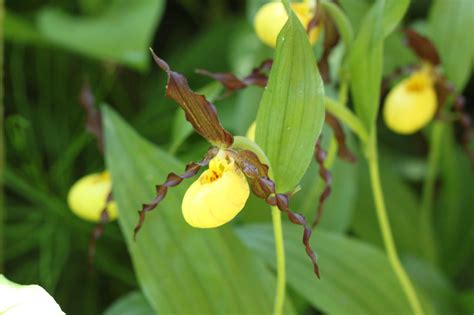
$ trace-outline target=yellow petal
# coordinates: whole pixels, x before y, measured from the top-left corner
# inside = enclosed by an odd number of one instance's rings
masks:
[[[77,181],[71,188],[68,194],[68,204],[73,213],[74,213],[81,218],[88,221],[99,222],[102,210],[104,209],[108,195],[111,191],[111,181],[109,172],[105,171],[104,172],[91,174],[84,177]],[[112,201],[107,208],[109,220],[114,220],[117,216],[116,202]]]
[[[249,139],[253,141],[255,141],[256,127],[256,121],[254,121],[250,126],[247,131],[246,136]]]
[[[228,156],[226,152],[221,150],[217,156],[212,159],[207,170],[189,187],[184,196],[182,204],[182,211],[185,221],[190,225],[197,228],[212,228],[220,226],[232,220],[244,207],[250,193],[248,184],[245,177],[232,158]]]
[[[283,5],[280,1],[276,1],[267,3],[260,8],[255,15],[254,24],[255,31],[260,40],[267,45],[271,47],[276,47],[276,43],[278,35],[288,18],[286,11]],[[310,21],[314,15],[310,6],[306,3],[292,3],[291,6],[300,21],[304,27],[306,29]],[[320,32],[319,27],[311,29],[309,36],[309,40],[311,44],[316,43]]]
[[[432,80],[429,73],[425,71],[420,71],[413,74],[408,78],[402,81],[393,88],[388,95],[385,101],[383,116],[386,124],[389,128],[395,132],[402,134],[411,134],[416,132],[421,129],[433,119],[437,109],[437,99]]]

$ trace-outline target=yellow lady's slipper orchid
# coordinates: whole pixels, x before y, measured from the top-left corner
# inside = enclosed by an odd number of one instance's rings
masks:
[[[250,191],[246,178],[231,156],[223,150],[220,150],[218,154],[209,162],[209,169],[202,173],[200,177],[190,186],[184,196],[182,204],[182,210],[184,218],[189,225],[198,228],[212,228],[220,226],[232,220],[243,208],[249,196]]]
[[[271,47],[276,47],[276,43],[278,35],[289,17],[281,1],[268,2],[260,8],[257,12],[254,19],[254,27],[257,35],[262,42]],[[306,28],[314,15],[314,12],[308,3],[292,3],[291,6],[301,23]],[[313,44],[317,41],[320,32],[319,27],[315,27],[310,31],[309,38],[310,43]]]
[[[83,219],[88,221],[99,222],[101,218],[101,214],[106,204],[108,195],[111,191],[111,181],[109,171],[103,171],[105,172],[91,174],[84,177],[77,181],[71,188],[68,195],[68,204],[71,210],[78,216]],[[109,220],[114,220],[117,216],[117,210],[115,202],[111,201],[108,206],[107,209]]]
[[[424,69],[414,73],[408,78],[400,82],[391,90],[386,99],[383,114],[385,122],[389,128],[395,132],[402,134],[410,134],[414,133],[422,128],[432,120],[437,110],[437,100],[432,77],[429,70]]]
[[[255,141],[256,129],[256,121],[254,121],[250,126],[247,131],[246,136],[249,139],[253,141]]]

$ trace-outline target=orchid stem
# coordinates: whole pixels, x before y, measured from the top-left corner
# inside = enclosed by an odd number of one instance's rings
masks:
[[[369,143],[366,143],[369,147],[367,160],[369,165],[371,182],[378,221],[381,230],[383,241],[388,259],[396,276],[397,277],[415,315],[423,315],[424,313],[421,304],[414,287],[399,258],[396,248],[387,213],[383,194],[381,181],[379,172],[379,168],[377,148],[376,132],[374,131],[373,137]]]
[[[276,257],[277,269],[277,280],[273,315],[279,315],[283,314],[283,309],[285,297],[286,281],[285,260],[284,243],[282,226],[281,215],[280,210],[276,207],[272,207],[272,218],[274,234],[275,244]]]
[[[283,310],[285,297],[286,285],[285,256],[283,233],[281,217],[281,213],[277,207],[271,207],[272,213],[272,220],[274,233],[277,271],[276,288],[273,315],[283,315]],[[235,136],[232,147],[238,149],[250,150],[257,155],[261,162],[269,166],[269,175],[271,179],[273,177],[271,165],[267,157],[261,148],[256,143],[245,137]]]

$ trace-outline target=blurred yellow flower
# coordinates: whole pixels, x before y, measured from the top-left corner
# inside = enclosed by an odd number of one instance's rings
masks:
[[[283,4],[279,1],[275,1],[267,3],[260,8],[257,12],[254,19],[254,28],[258,37],[262,42],[271,47],[276,47],[277,38],[279,33],[288,19],[288,16]],[[308,3],[292,3],[291,6],[300,21],[304,27],[306,29],[314,14],[313,10]],[[313,44],[318,40],[320,30],[319,27],[315,27],[310,31],[309,38],[310,43]]]
[[[253,141],[255,141],[256,129],[256,121],[254,121],[250,126],[247,131],[246,136],[249,139]]]
[[[232,220],[243,208],[249,196],[250,191],[246,178],[233,159],[226,151],[220,150],[218,154],[210,161],[209,167],[188,189],[184,196],[182,204],[182,210],[184,218],[189,225],[198,228],[212,228],[220,226]]]
[[[397,84],[390,92],[386,98],[385,102],[383,115],[386,125],[392,130],[397,133],[404,134],[411,134],[416,132],[421,129],[433,119],[437,109],[437,100],[432,77],[428,67],[414,73],[408,78]]]
[[[104,208],[105,207],[108,195],[111,191],[111,181],[109,171],[103,171],[105,172],[91,174],[84,177],[77,181],[71,188],[68,194],[68,204],[73,213],[74,213],[81,218],[88,221],[99,222],[101,217],[101,213]],[[109,220],[114,220],[117,216],[117,210],[115,201],[111,201],[108,206],[107,209]]]

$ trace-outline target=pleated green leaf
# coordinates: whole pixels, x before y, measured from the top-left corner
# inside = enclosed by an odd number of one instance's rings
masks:
[[[312,158],[316,140],[321,131],[324,118],[324,105],[323,101],[324,93],[323,83],[318,71],[314,54],[308,40],[305,30],[293,12],[279,35],[274,60],[267,87],[262,97],[257,116],[256,142],[261,146],[266,153],[272,166],[276,184],[279,191],[286,191],[294,188],[303,176]]]
[[[312,239],[312,243],[318,253],[321,270],[321,281],[312,277],[312,270],[307,258],[300,248],[301,235],[294,226],[286,225],[284,229],[285,233],[285,248],[287,260],[287,280],[290,287],[303,297],[312,305],[326,314],[410,314],[411,310],[403,292],[389,264],[388,260],[382,251],[361,242],[336,233],[329,232],[319,229]],[[263,258],[270,265],[275,269],[275,261],[272,249],[273,239],[271,226],[267,224],[246,225],[239,229],[239,234],[244,242]]]
[[[144,225],[137,237],[137,242],[133,241],[133,230],[138,220],[138,212],[142,203],[151,200],[154,194],[154,185],[164,180],[169,172],[183,172],[184,166],[172,157],[143,139],[128,126],[111,109],[103,108],[103,119],[105,134],[107,166],[112,175],[113,187],[113,195],[118,205],[120,226],[128,247],[139,283],[144,294],[153,309],[163,314],[269,314],[272,310],[275,278],[264,268],[263,263],[251,254],[235,235],[231,226],[205,230],[192,228],[186,224],[181,214],[181,200],[187,184],[170,189],[165,199],[155,210],[147,215]],[[292,312],[288,301],[286,312]]]
[[[446,0],[437,0],[434,3],[430,12],[429,23],[431,35],[438,49],[441,56],[441,62],[448,78],[461,91],[469,78],[472,68],[473,63],[472,54],[474,50],[474,40],[466,40],[466,32],[471,32],[474,28],[474,4],[472,0],[458,0],[454,1]]]

